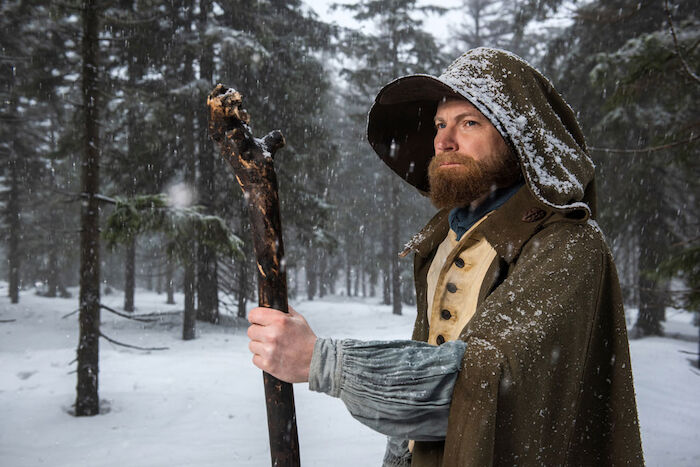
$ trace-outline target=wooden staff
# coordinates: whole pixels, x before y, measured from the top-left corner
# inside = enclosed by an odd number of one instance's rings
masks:
[[[285,143],[282,133],[276,129],[260,140],[254,137],[248,124],[251,118],[242,107],[242,97],[239,92],[218,84],[207,98],[209,113],[209,135],[219,146],[221,154],[233,168],[236,179],[248,201],[258,273],[259,306],[288,312],[287,290],[277,182],[273,162],[274,155]],[[298,439],[292,385],[263,372],[272,463],[272,467],[300,466]]]

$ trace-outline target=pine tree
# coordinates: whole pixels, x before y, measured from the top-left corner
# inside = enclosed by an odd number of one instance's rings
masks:
[[[688,169],[692,170],[692,145],[663,148],[667,144],[687,140],[698,117],[693,101],[697,101],[698,88],[687,75],[671,37],[667,14],[661,2],[636,2],[620,0],[613,2],[594,2],[579,9],[573,26],[552,45],[548,66],[562,85],[562,92],[577,110],[597,164],[601,212],[599,219],[611,241],[618,263],[631,270],[620,273],[627,301],[639,303],[639,314],[634,333],[639,336],[663,333],[661,323],[668,300],[668,280],[656,273],[678,240],[673,238],[671,226],[682,236],[688,231],[685,208],[688,198],[697,197],[697,183],[687,180]],[[698,30],[693,25],[691,2],[677,2],[677,10],[672,14],[678,18],[691,18],[687,32]],[[697,64],[691,33],[681,47]],[[569,53],[565,60],[558,59],[564,49]]]
[[[472,48],[484,46],[505,49],[531,60],[539,57],[543,44],[547,43],[551,32],[548,27],[544,27],[544,21],[554,13],[561,4],[561,0],[517,0],[513,1],[495,0],[463,0],[461,11],[465,13],[465,18],[460,27],[454,31],[453,36],[462,48],[456,51],[458,54]],[[540,26],[536,28],[530,27],[536,21],[540,21]]]
[[[99,119],[98,59],[99,53],[98,31],[99,25],[98,15],[99,11],[95,1],[86,0],[83,10],[83,21],[82,54],[83,60],[82,81],[84,120],[84,153],[82,179],[84,195],[87,199],[82,203],[81,226],[80,307],[80,335],[77,353],[78,377],[75,411],[76,416],[87,416],[99,414],[98,378],[99,368],[100,307],[99,216],[99,158],[100,154]]]
[[[445,62],[432,36],[421,29],[422,21],[416,17],[422,13],[444,11],[435,7],[419,7],[416,1],[404,0],[380,1],[376,0],[340,6],[351,11],[356,20],[373,22],[377,32],[369,35],[349,34],[345,41],[345,52],[356,60],[356,67],[343,70],[350,84],[348,101],[363,102],[362,117],[358,115],[354,121],[358,128],[353,136],[364,139],[360,126],[364,127],[364,117],[368,106],[382,85],[402,75],[421,72],[433,74],[439,73]],[[371,196],[378,204],[371,212],[385,212],[382,221],[370,235],[380,240],[377,245],[370,247],[369,254],[378,256],[382,278],[384,303],[392,305],[394,314],[401,314],[402,292],[402,269],[397,256],[401,249],[400,240],[408,229],[406,219],[421,204],[416,201],[416,194],[387,169],[375,170],[378,164],[368,145],[347,152],[349,172],[364,165],[357,162],[368,157],[372,160],[365,171],[352,178],[356,185],[364,187],[364,196]],[[358,243],[351,229],[345,239],[346,248],[352,248]],[[383,174],[376,178],[374,171]]]

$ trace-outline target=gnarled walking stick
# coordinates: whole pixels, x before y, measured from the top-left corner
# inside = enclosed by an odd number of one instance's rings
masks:
[[[288,313],[286,275],[283,257],[283,247],[277,183],[273,162],[273,155],[286,144],[280,131],[273,131],[262,139],[255,138],[248,125],[250,117],[242,107],[242,95],[236,91],[220,84],[208,96],[207,103],[209,110],[209,134],[219,146],[221,154],[233,168],[236,179],[248,201],[258,273],[259,306],[274,308]],[[263,372],[266,399],[272,466],[300,466],[298,439],[292,385]]]

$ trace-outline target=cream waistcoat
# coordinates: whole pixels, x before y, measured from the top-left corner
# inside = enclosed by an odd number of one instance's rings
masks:
[[[475,312],[482,283],[497,253],[482,235],[473,234],[474,229],[489,216],[484,216],[463,235],[458,242],[455,232],[450,229],[445,239],[438,248],[427,275],[427,298],[429,306],[429,334],[428,343],[437,344],[457,339],[462,330],[473,316]]]

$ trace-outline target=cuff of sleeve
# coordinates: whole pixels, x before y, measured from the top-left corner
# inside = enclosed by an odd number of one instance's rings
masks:
[[[329,339],[318,338],[315,344],[312,356],[309,373],[309,389],[313,391],[325,393],[334,397],[340,397],[342,382],[342,346],[340,341]]]

